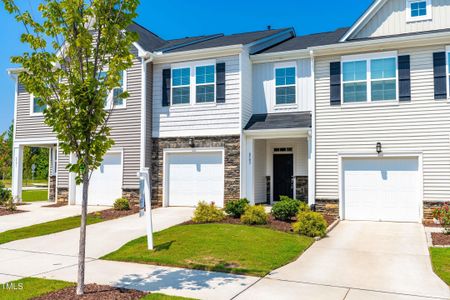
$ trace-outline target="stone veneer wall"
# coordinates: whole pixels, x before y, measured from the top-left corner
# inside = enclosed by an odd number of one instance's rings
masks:
[[[424,221],[432,221],[433,219],[433,211],[438,208],[442,207],[445,204],[442,202],[424,201],[423,204],[423,217]]]
[[[191,148],[189,141],[190,138],[194,139],[195,148],[224,148],[225,152],[225,166],[224,199],[225,203],[230,200],[239,199],[240,195],[240,136],[213,136],[209,137],[190,137],[167,138],[153,138],[151,175],[152,189],[152,202],[155,205],[163,205],[163,153],[164,149],[177,149],[182,148],[187,149]]]
[[[316,211],[324,214],[336,217],[339,217],[339,200],[338,200],[317,199],[316,198],[315,204],[316,202]]]
[[[50,202],[55,202],[56,190],[56,176],[50,176],[49,179],[49,193],[48,197]]]
[[[68,202],[68,195],[69,193],[68,188],[58,188],[57,191],[58,195],[57,196],[57,203],[64,203]]]
[[[308,176],[296,176],[296,199],[308,202]]]
[[[131,204],[139,205],[140,196],[140,192],[139,189],[123,189],[122,192],[122,196],[123,198],[128,199]]]

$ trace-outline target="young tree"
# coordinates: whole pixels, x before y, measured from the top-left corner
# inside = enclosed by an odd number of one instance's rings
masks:
[[[12,62],[20,64],[24,70],[19,76],[19,80],[46,108],[44,112],[45,123],[53,129],[59,141],[59,146],[66,155],[74,153],[78,161],[68,166],[69,172],[75,172],[77,184],[83,184],[79,252],[77,295],[82,295],[84,291],[86,222],[89,183],[92,172],[100,166],[104,155],[113,144],[108,125],[108,120],[111,109],[105,110],[105,100],[113,89],[119,86],[122,72],[132,66],[133,55],[129,52],[133,42],[137,41],[137,34],[125,30],[136,16],[136,10],[140,0],[42,0],[38,8],[40,14],[39,18],[34,18],[29,11],[23,11],[11,0],[2,0],[7,11],[15,16],[16,20],[25,26],[26,31],[21,37],[21,41],[29,45],[31,51],[12,58]],[[114,96],[123,99],[129,96],[124,92]]]
[[[11,178],[12,155],[13,141],[13,122],[7,131],[0,135],[0,173],[1,179],[7,179]]]

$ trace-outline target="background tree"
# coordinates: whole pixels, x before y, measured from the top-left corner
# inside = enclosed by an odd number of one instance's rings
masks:
[[[7,131],[0,135],[0,177],[3,181],[3,179],[10,179],[12,174],[12,159],[13,137],[13,121],[12,123]]]
[[[99,167],[107,150],[113,145],[108,124],[111,109],[105,109],[105,100],[113,89],[119,86],[122,72],[132,66],[133,55],[130,51],[133,42],[137,41],[137,34],[125,31],[136,16],[139,0],[43,0],[38,9],[40,16],[34,18],[29,11],[23,11],[11,0],[2,0],[6,10],[15,16],[17,21],[25,26],[26,31],[21,37],[21,41],[28,44],[31,50],[12,58],[12,62],[20,64],[26,70],[19,75],[19,79],[29,92],[39,99],[41,105],[46,105],[44,116],[45,123],[53,129],[59,141],[59,146],[66,155],[74,153],[78,161],[68,166],[69,171],[76,173],[77,184],[83,184],[79,253],[77,294],[84,294],[86,222],[89,183],[92,172]],[[124,92],[116,96],[123,99],[129,96]]]

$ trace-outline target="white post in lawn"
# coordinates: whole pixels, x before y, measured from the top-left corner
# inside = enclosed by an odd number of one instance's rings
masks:
[[[153,230],[152,221],[151,202],[150,183],[149,168],[143,168],[140,173],[140,177],[143,182],[143,186],[141,188],[141,194],[142,192],[145,200],[145,212],[146,226],[148,246],[148,250],[153,250]]]

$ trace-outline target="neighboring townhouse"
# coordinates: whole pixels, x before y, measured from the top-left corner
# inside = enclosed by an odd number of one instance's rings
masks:
[[[306,37],[298,37],[267,50],[253,58],[254,62],[273,60],[286,63],[310,58],[314,59],[314,96],[315,100],[313,124],[315,145],[315,181],[314,202],[317,209],[338,215],[343,219],[359,220],[420,222],[423,218],[430,219],[433,208],[450,199],[450,109],[449,102],[450,0],[379,0],[374,2],[359,20],[350,28],[332,33]]]
[[[124,74],[124,88],[130,92],[130,98],[115,107],[111,124],[116,146],[107,154],[104,165],[93,175],[90,204],[110,204],[121,195],[135,200],[139,189],[138,171],[145,166],[151,169],[152,201],[158,206],[194,206],[200,201],[213,201],[221,207],[230,199],[245,197],[253,204],[271,204],[283,195],[306,200],[318,210],[351,220],[398,221],[416,222],[431,218],[432,209],[450,198],[450,0],[376,0],[352,27],[298,37],[291,28],[229,35],[220,34],[166,41],[136,24],[130,29],[139,32],[140,40],[135,46],[135,66]],[[14,194],[20,195],[21,150],[25,144],[51,147],[52,182],[60,198],[68,198],[71,204],[77,203],[78,195],[73,176],[64,169],[70,158],[57,152],[57,142],[48,128],[44,126],[33,98],[18,83],[17,87],[14,162]]]

